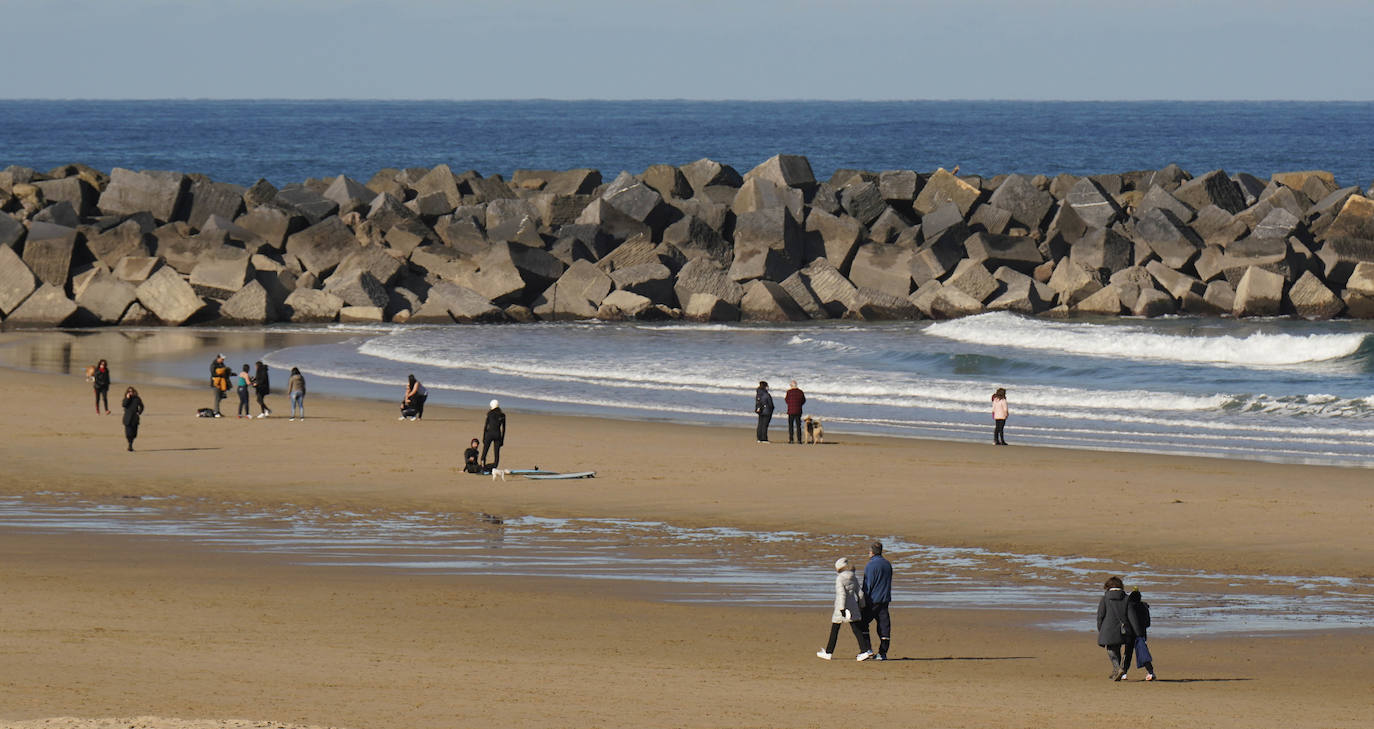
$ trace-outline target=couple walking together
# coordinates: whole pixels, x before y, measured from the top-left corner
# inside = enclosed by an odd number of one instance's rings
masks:
[[[803,444],[805,435],[803,423],[803,407],[806,401],[805,395],[794,380],[790,382],[784,399],[787,407],[789,443]],[[759,417],[756,432],[757,443],[768,443],[768,430],[775,408],[773,400],[766,381],[760,381],[756,391],[755,412]]]
[[[889,604],[891,599],[892,566],[883,555],[883,544],[875,541],[870,548],[870,556],[865,568],[861,584],[848,558],[842,556],[836,562],[835,598],[828,641],[825,648],[815,654],[821,659],[832,660],[841,626],[848,623],[856,638],[860,652],[856,657],[857,662],[871,659],[886,660],[890,642]],[[879,645],[876,655],[872,650],[869,629],[870,622],[876,622]]]

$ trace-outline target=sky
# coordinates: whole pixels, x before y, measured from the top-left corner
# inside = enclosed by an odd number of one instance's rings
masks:
[[[0,76],[0,99],[150,99],[154,98],[277,99],[814,99],[823,100],[1006,99],[1043,100],[1374,100],[1374,2],[1364,0],[630,0],[0,0],[0,48],[4,48],[8,67]]]

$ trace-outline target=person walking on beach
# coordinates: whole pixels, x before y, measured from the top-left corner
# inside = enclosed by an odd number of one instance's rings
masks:
[[[251,418],[251,414],[249,400],[249,388],[252,382],[249,365],[244,364],[240,373],[235,379],[236,387],[236,393],[239,399],[238,414],[238,418]]]
[[[306,388],[305,379],[297,367],[292,367],[288,382],[288,395],[290,403],[291,421],[296,421],[299,409],[299,420],[305,420],[305,414],[303,402],[306,394]]]
[[[760,381],[756,391],[755,406],[755,411],[758,416],[758,423],[756,431],[757,443],[768,443],[768,429],[774,410],[774,404],[766,381]]]
[[[104,413],[109,416],[108,393],[110,386],[110,374],[106,359],[101,359],[97,364],[92,375],[95,398],[95,404],[96,414],[100,415],[102,402],[104,406]]]
[[[232,376],[231,371],[224,362],[224,354],[219,354],[211,363],[211,386],[215,393],[213,410],[215,417],[222,417],[220,406],[229,388],[229,381]]]
[[[856,661],[864,661],[873,657],[867,632],[861,629],[861,595],[859,582],[848,559],[842,556],[835,563],[836,576],[835,583],[835,595],[828,641],[824,649],[816,653],[817,657],[826,660],[831,660],[836,646],[841,625],[848,623],[856,639],[860,651],[856,657]]]
[[[1008,407],[1005,388],[998,388],[991,397],[993,418],[995,424],[994,431],[994,444],[999,445],[1007,445],[1003,436],[1003,432],[1008,415]]]
[[[269,369],[262,361],[257,361],[254,366],[256,367],[252,381],[256,398],[260,411],[258,418],[264,418],[271,416],[271,411],[265,404],[264,398],[271,392],[270,388]]]
[[[122,402],[123,412],[122,420],[128,445],[127,450],[133,452],[133,444],[138,434],[141,414],[144,410],[144,404],[135,388],[131,386],[127,388]]]
[[[805,433],[802,420],[803,414],[803,406],[806,401],[805,393],[799,388],[796,381],[792,380],[789,384],[789,388],[785,394],[785,403],[787,407],[789,445],[794,442],[793,435],[795,430],[795,444],[803,444]]]
[[[408,377],[408,383],[403,402],[403,407],[415,410],[415,419],[422,419],[423,415],[424,405],[427,399],[427,389],[416,378],[412,373]]]
[[[1122,662],[1122,646],[1134,642],[1135,636],[1129,620],[1127,598],[1121,578],[1113,575],[1105,581],[1104,587],[1105,591],[1098,605],[1096,619],[1098,634],[1098,644],[1107,649],[1112,667],[1111,680],[1119,681],[1125,676],[1125,668]]]
[[[483,431],[483,441],[481,457],[482,471],[486,472],[499,467],[500,452],[506,433],[506,416],[499,406],[499,401],[494,399],[489,402],[489,410],[486,415]],[[493,459],[489,464],[487,460],[488,449],[494,447]]]
[[[870,557],[865,567],[862,587],[862,591],[866,599],[866,605],[864,609],[862,630],[867,641],[869,634],[869,624],[876,621],[879,644],[876,659],[882,661],[887,660],[887,653],[890,646],[890,628],[889,605],[891,598],[892,568],[890,563],[883,555],[883,544],[875,540],[870,547]]]
[[[1121,680],[1125,681],[1134,654],[1137,668],[1144,668],[1147,672],[1144,681],[1152,681],[1156,680],[1151,653],[1147,644],[1147,632],[1151,622],[1148,602],[1144,602],[1139,589],[1132,589],[1126,597],[1128,622],[1136,637],[1133,641],[1125,644]]]

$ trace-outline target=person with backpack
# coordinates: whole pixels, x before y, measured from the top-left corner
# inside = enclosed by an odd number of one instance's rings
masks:
[[[1123,646],[1134,642],[1135,636],[1129,620],[1126,596],[1121,578],[1113,575],[1107,579],[1104,585],[1105,591],[1098,605],[1096,618],[1099,646],[1106,648],[1113,669],[1109,677],[1114,681],[1119,681],[1125,676],[1125,669],[1122,662],[1122,650]]]
[[[1147,631],[1151,623],[1149,604],[1143,601],[1139,589],[1132,589],[1127,598],[1127,614],[1129,624],[1135,635],[1134,641],[1125,644],[1121,680],[1125,680],[1134,653],[1137,668],[1143,668],[1147,671],[1145,681],[1155,681],[1156,677],[1152,661],[1152,657],[1147,645]]]

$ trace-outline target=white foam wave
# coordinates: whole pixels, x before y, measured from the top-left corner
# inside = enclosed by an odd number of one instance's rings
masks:
[[[1010,347],[1090,356],[1245,366],[1287,366],[1337,360],[1354,355],[1368,335],[1362,333],[1298,335],[1260,332],[1244,336],[1187,336],[1156,333],[1136,326],[1054,322],[1000,312],[932,324],[924,330],[926,334],[960,342],[997,347]]]
[[[856,347],[844,343],[828,339],[823,339],[810,337],[798,334],[791,337],[787,342],[788,345],[810,348],[815,348],[838,352],[851,352],[856,351]]]

